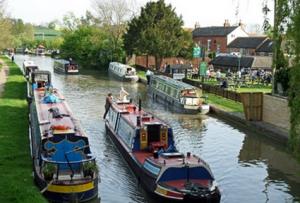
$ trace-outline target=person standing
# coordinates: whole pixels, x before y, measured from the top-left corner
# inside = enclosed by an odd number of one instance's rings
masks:
[[[108,112],[112,104],[112,98],[113,100],[112,93],[108,93],[107,98],[106,96],[105,108],[105,112],[103,116],[103,119],[105,119]]]
[[[14,62],[14,53],[12,51],[11,57],[11,61]]]
[[[147,85],[151,84],[150,83],[150,81],[152,73],[149,69],[146,71]]]

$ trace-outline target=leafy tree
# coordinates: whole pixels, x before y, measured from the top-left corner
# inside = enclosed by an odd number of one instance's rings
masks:
[[[183,40],[179,43],[181,43],[181,48],[178,54],[178,57],[186,58],[187,59],[192,59],[193,57],[193,53],[192,55],[194,43],[192,38],[192,34],[191,32],[187,30],[183,30]]]
[[[80,24],[80,19],[76,17],[74,13],[72,12],[70,12],[65,15],[64,14],[63,21],[63,27],[64,31],[73,31],[77,29]]]
[[[290,118],[291,125],[290,132],[290,138],[289,143],[291,148],[293,152],[298,158],[300,161],[300,0],[291,0],[290,2],[292,10],[291,15],[291,23],[289,29],[289,35],[293,41],[294,61],[293,59],[294,64],[290,71],[290,77],[289,102],[291,115]]]
[[[114,52],[110,49],[110,45],[109,34],[100,29],[95,26],[80,26],[77,30],[70,32],[64,33],[64,40],[61,49],[62,53],[62,57],[66,58],[70,57],[74,59],[83,67],[88,68],[88,67],[100,69],[102,67],[107,67],[107,64],[112,60],[120,60],[124,57],[124,53],[120,45],[118,45],[119,49]]]
[[[127,54],[144,54],[153,55],[155,58],[156,67],[160,67],[162,59],[165,57],[176,56],[178,55],[182,47],[182,42],[184,39],[184,33],[182,28],[183,24],[182,18],[177,16],[174,10],[171,5],[166,5],[164,0],[160,0],[156,2],[148,2],[145,7],[141,9],[141,13],[140,16],[134,17],[129,24],[128,30],[124,37],[124,43]]]
[[[9,20],[5,17],[4,12],[4,0],[0,0],[0,35],[0,50],[2,50],[11,46],[12,39],[11,34],[11,24]]]
[[[123,0],[113,0],[115,1],[107,0],[96,0],[95,3],[95,10],[97,14],[98,19],[97,23],[109,36],[108,41],[109,39],[109,43],[107,45],[111,47],[109,49],[114,53],[119,53],[116,56],[120,54],[123,45],[123,40],[122,38],[126,30],[127,22],[131,17],[131,11],[129,8],[127,1]]]

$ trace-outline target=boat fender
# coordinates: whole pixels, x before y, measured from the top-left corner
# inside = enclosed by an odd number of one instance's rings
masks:
[[[63,125],[52,125],[51,128],[53,130],[66,130],[71,129],[69,126]]]

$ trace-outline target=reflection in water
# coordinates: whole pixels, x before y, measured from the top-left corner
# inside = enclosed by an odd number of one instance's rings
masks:
[[[66,76],[53,73],[53,85],[62,91],[75,115],[81,122],[89,138],[92,151],[96,155],[100,171],[101,183],[99,183],[99,193],[102,202],[131,203],[152,202],[138,184],[135,177],[113,144],[105,134],[104,124],[102,117],[104,110],[105,96],[111,91],[116,98],[122,85],[130,93],[130,97],[136,102],[141,98],[143,102],[142,107],[167,121],[173,128],[176,147],[182,152],[191,152],[202,157],[211,167],[222,193],[222,202],[292,202],[299,201],[300,193],[300,165],[286,153],[284,148],[262,136],[255,135],[236,128],[214,117],[195,115],[183,115],[170,112],[162,105],[153,102],[147,93],[147,89],[144,84],[124,83],[109,78],[105,75],[97,73],[91,74]],[[52,71],[53,60],[46,57],[30,57],[43,69]],[[27,56],[16,56],[16,61],[20,65]]]

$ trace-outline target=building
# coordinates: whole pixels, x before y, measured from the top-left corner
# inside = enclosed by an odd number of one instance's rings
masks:
[[[195,28],[192,33],[193,39],[193,41],[199,45],[200,47],[205,48],[208,52],[225,53],[227,52],[227,45],[232,42],[232,41],[238,37],[247,37],[248,35],[244,30],[242,25],[241,23],[237,26],[230,26],[228,20],[225,20],[224,25],[222,26],[205,27],[201,27],[198,25],[195,26]]]
[[[239,37],[234,40],[228,45],[228,49],[227,52],[230,53],[237,53],[237,52],[242,55],[250,56],[257,55],[270,55],[267,53],[272,53],[272,41],[265,36],[254,36],[252,37]]]

